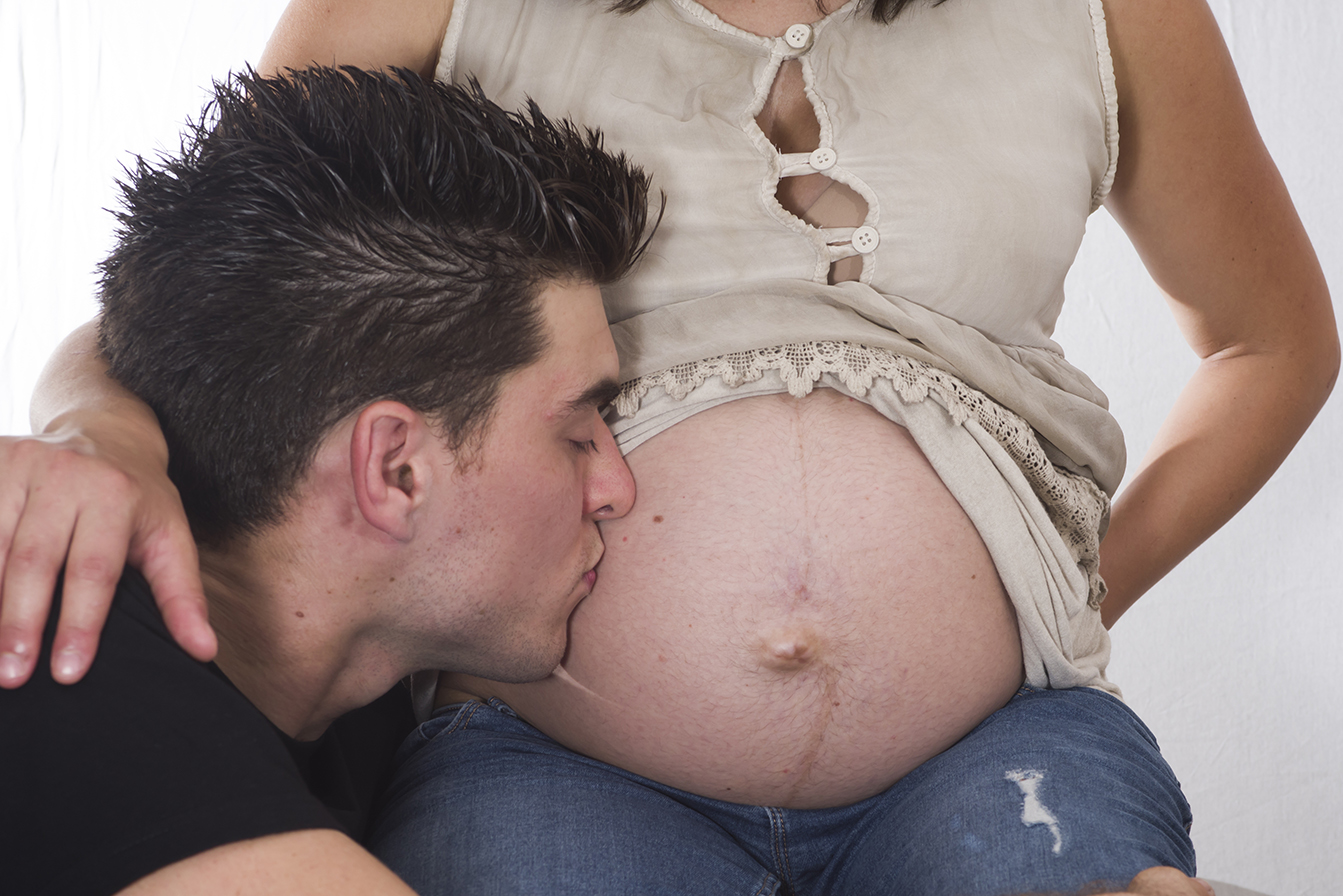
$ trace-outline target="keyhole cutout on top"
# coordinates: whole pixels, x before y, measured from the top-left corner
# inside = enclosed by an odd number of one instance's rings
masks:
[[[781,153],[810,153],[820,146],[820,125],[805,92],[801,63],[797,60],[785,60],[780,67],[765,103],[755,122]],[[780,178],[776,196],[783,208],[808,224],[817,228],[858,227],[864,222],[868,211],[867,202],[852,188],[821,173],[816,173]],[[829,283],[859,279],[862,268],[862,255],[839,260],[830,266]]]

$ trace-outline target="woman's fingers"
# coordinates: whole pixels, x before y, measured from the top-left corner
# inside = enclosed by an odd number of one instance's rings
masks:
[[[125,508],[90,500],[83,504],[75,521],[64,572],[61,610],[51,656],[51,674],[57,682],[69,684],[81,679],[92,663],[116,586],[121,576],[131,536],[131,518]]]
[[[179,513],[172,519],[152,529],[132,544],[131,561],[144,575],[151,588],[169,631],[177,642],[188,654],[201,661],[213,660],[217,649],[217,639],[209,623],[208,608],[203,590],[196,547],[191,532],[178,502]]]
[[[108,475],[99,501],[88,500],[81,506],[67,560],[61,614],[53,644],[52,675],[59,682],[69,684],[81,679],[92,663],[115,589],[127,559],[146,577],[171,635],[191,656],[203,661],[212,660],[218,647],[210,623],[199,570],[197,552],[178,494],[164,475],[122,480]]]
[[[61,567],[65,566],[62,608],[52,651],[52,677],[69,684],[80,679],[91,665],[112,598],[127,559],[145,573],[172,634],[189,654],[204,661],[213,658],[217,644],[209,625],[194,543],[178,495],[162,469],[130,458],[103,456],[89,440],[79,436],[0,437],[0,687],[15,688],[27,681],[35,667]]]
[[[0,687],[14,688],[24,683],[32,673],[60,569],[64,562],[79,513],[80,495],[80,460],[71,449],[56,446],[46,437],[0,439],[0,469],[5,474],[0,487],[0,621]]]

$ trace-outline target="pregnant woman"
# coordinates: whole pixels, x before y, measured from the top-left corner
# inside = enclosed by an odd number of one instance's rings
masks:
[[[667,193],[667,212],[639,271],[605,295],[626,383],[608,418],[639,487],[634,512],[602,527],[607,550],[595,589],[572,615],[567,657],[548,679],[524,686],[453,676],[439,682],[436,713],[408,742],[373,848],[421,892],[948,893],[1074,892],[1096,880],[1121,885],[1152,864],[1194,872],[1187,805],[1149,735],[1105,678],[1109,623],[1230,516],[1264,483],[1324,401],[1338,368],[1338,344],[1327,292],[1308,240],[1257,134],[1216,26],[1202,0],[961,0],[869,3],[654,0],[613,4],[575,0],[294,0],[265,52],[263,72],[317,63],[399,67],[459,82],[473,77],[505,108],[533,97],[548,113],[599,128]],[[1127,230],[1202,361],[1155,444],[1112,509],[1124,465],[1122,437],[1100,393],[1049,339],[1087,216],[1104,203]],[[164,485],[121,445],[158,443],[141,410],[95,413],[110,386],[77,369],[47,378],[49,428],[91,442],[137,480],[154,517],[169,515]],[[135,549],[151,563],[145,522]]]

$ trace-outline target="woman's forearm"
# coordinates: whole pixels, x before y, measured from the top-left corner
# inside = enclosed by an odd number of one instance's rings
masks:
[[[1202,360],[1125,490],[1119,495],[1101,551],[1101,572],[1111,590],[1101,610],[1107,625],[1242,507],[1269,478],[1324,403],[1338,371],[1338,334],[1324,274],[1284,183],[1259,134],[1224,40],[1206,0],[1163,0],[1138,3],[1105,0],[1106,20],[1118,91],[1121,146],[1114,183],[1105,205],[1125,230],[1166,299],[1187,343]]]
[[[97,320],[77,328],[56,349],[40,376],[31,402],[30,421],[34,432],[53,434],[62,432],[79,433],[99,440],[130,446],[143,458],[156,461],[166,470],[167,450],[155,415],[144,403],[108,375],[107,365],[97,348]]]
[[[312,65],[352,65],[360,68],[381,69],[396,67],[408,68],[426,78],[432,79],[453,5],[451,0],[290,0],[257,65],[258,72],[264,76],[278,76],[288,69],[302,69]]]
[[[1111,524],[1101,548],[1101,572],[1109,589],[1101,614],[1108,627],[1147,590],[1240,510],[1270,477],[1310,423],[1328,395],[1338,371],[1339,351],[1331,320],[1323,322],[1314,342],[1290,351],[1219,356],[1204,360],[1184,389],[1133,477],[1114,504]]]

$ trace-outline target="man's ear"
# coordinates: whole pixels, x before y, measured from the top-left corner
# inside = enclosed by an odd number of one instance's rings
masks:
[[[380,401],[366,407],[357,415],[351,435],[350,456],[352,482],[358,507],[366,522],[399,542],[409,541],[414,531],[414,512],[426,499],[434,476],[447,474],[450,470],[442,465],[443,449],[437,436],[421,415],[405,405],[394,401]]]

